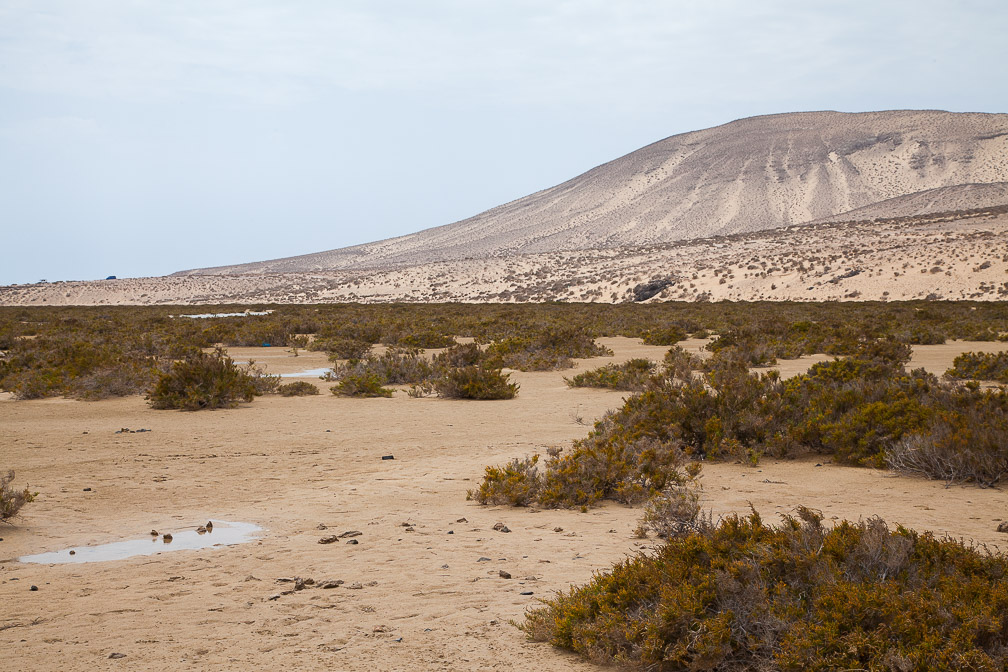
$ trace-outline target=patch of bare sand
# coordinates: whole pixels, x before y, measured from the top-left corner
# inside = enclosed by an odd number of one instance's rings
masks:
[[[620,393],[566,387],[563,372],[513,374],[522,387],[518,398],[498,403],[407,398],[401,391],[393,399],[297,398],[266,397],[240,409],[195,413],[153,411],[138,397],[90,403],[56,400],[0,403],[0,463],[41,493],[15,526],[0,527],[0,641],[7,669],[95,669],[117,652],[131,669],[294,669],[327,667],[352,670],[593,670],[597,668],[542,644],[531,644],[508,623],[536,601],[655,543],[632,536],[641,510],[612,504],[585,513],[484,507],[465,501],[466,489],[476,486],[485,467],[583,436],[575,411],[589,421],[620,403]],[[719,514],[755,507],[769,521],[801,504],[821,509],[828,519],[853,519],[878,513],[893,523],[996,545],[1005,541],[994,529],[1008,509],[1008,494],[1001,490],[954,486],[814,460],[766,461],[755,469],[736,464],[707,464],[704,471],[705,502]],[[209,519],[247,521],[266,528],[259,541],[228,548],[178,552],[90,565],[26,565],[15,559],[24,554],[140,537],[153,528],[163,531],[191,529]],[[643,354],[658,356],[665,352],[623,339],[605,339],[617,356],[579,362],[579,370]],[[345,581],[338,589],[311,588],[268,599],[291,586],[275,579],[296,576]],[[276,368],[303,365],[306,359],[234,349]],[[359,545],[317,543],[322,536],[360,530]],[[123,427],[152,431],[116,434]],[[511,533],[492,530],[503,521]]]

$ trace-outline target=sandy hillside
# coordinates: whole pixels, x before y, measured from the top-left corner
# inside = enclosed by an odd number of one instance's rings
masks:
[[[643,300],[871,300],[948,299],[1003,300],[1008,297],[1008,205],[961,213],[827,223],[650,246],[506,256],[369,271],[257,275],[163,277],[86,282],[67,282],[0,287],[0,305],[237,304],[285,303],[462,301],[467,302],[587,301],[610,303]]]
[[[499,403],[412,399],[400,392],[392,399],[261,398],[238,410],[194,413],[153,411],[138,397],[90,403],[61,400],[0,402],[0,463],[41,493],[14,526],[0,526],[0,641],[6,670],[178,669],[599,670],[543,644],[530,644],[509,623],[537,601],[653,544],[633,537],[640,511],[615,504],[583,512],[481,507],[465,500],[465,491],[477,483],[483,468],[585,435],[589,421],[621,403],[619,393],[565,387],[565,372],[514,374],[522,389],[516,399]],[[1008,495],[1002,490],[954,486],[808,459],[759,465],[706,464],[705,499],[717,514],[747,511],[751,502],[768,520],[801,504],[819,508],[831,520],[880,514],[891,522],[1003,547],[1007,537],[994,529],[1008,513]],[[256,542],[224,548],[172,552],[105,563],[45,565],[19,563],[20,555],[145,537],[151,528],[178,533],[209,520],[251,522],[264,528]],[[235,348],[232,355],[265,363],[273,373],[297,372],[326,365],[320,354]],[[660,357],[665,351],[626,339],[605,339],[621,361],[632,356]],[[929,365],[941,368],[972,343],[929,349]],[[345,582],[331,589],[313,587],[291,592],[293,577]],[[359,530],[358,544],[318,544],[321,537]],[[613,360],[602,358],[579,363],[582,369]],[[512,531],[494,531],[500,521]]]
[[[188,271],[181,274],[241,274],[294,273],[387,267],[503,256],[661,244],[711,236],[753,232],[809,222],[906,195],[942,187],[1008,181],[1008,115],[915,111],[889,111],[864,113],[810,112],[751,117],[708,129],[672,136],[602,165],[561,184],[514,201],[462,221],[379,242],[276,260]]]

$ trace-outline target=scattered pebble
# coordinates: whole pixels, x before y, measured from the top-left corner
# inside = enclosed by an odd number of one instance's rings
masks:
[[[395,459],[393,455],[384,455],[380,458],[383,460],[393,460]]]
[[[500,570],[499,573],[499,577],[503,579],[510,579],[512,578],[510,573],[504,570]]]
[[[490,558],[486,557],[481,557],[476,561],[479,562],[489,562],[490,560]]]
[[[456,520],[456,523],[466,523],[468,522],[466,518],[464,517]]]
[[[76,554],[75,550],[70,550],[69,553],[69,555],[76,555]]]
[[[534,594],[533,591],[523,591],[518,594],[524,596],[529,596]]]
[[[563,532],[563,528],[558,526],[559,527],[555,527],[553,531],[558,533]]]
[[[37,586],[38,585],[31,585],[30,590],[30,591],[34,592],[39,590]]]
[[[164,543],[169,543],[172,541],[173,537],[171,533],[166,533],[162,535],[162,538]]]
[[[343,585],[344,581],[342,580],[327,580],[318,584],[318,587],[322,589],[333,589]]]
[[[347,589],[355,590],[359,590],[363,589],[363,587],[360,583],[356,582],[355,582],[346,587],[348,588]]]
[[[1003,521],[998,525],[997,530],[998,532],[1007,533],[1008,533],[1008,521]]]
[[[358,540],[356,539],[349,539],[346,543],[351,545],[355,545],[359,544]]]
[[[339,537],[336,535],[330,535],[332,536],[327,536],[319,539],[318,542],[320,544],[330,544],[335,542],[339,540]]]
[[[450,535],[454,534],[454,532],[453,530],[450,530],[446,533]],[[1,542],[3,540],[1,539],[0,539]]]
[[[511,531],[503,522],[497,522],[493,527],[494,530],[499,531],[503,533],[508,533]]]
[[[92,490],[92,488],[90,487],[86,487],[82,489],[84,490],[82,491],[87,492],[91,492]]]
[[[347,531],[337,536],[341,539],[360,536],[361,536],[362,532],[354,530],[350,530],[352,531]]]
[[[328,529],[326,525],[321,523],[315,528],[319,530],[324,530]]]
[[[110,659],[121,659],[126,657],[126,654],[121,653],[117,652],[113,652],[107,657]]]
[[[159,532],[155,529],[152,529],[150,533],[151,536],[159,536]]]

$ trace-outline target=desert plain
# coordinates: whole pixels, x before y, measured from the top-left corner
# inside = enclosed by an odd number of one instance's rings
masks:
[[[200,412],[155,411],[139,396],[93,402],[53,399],[23,402],[0,396],[0,461],[40,495],[10,524],[0,526],[0,645],[6,670],[87,669],[591,670],[600,668],[545,644],[528,642],[515,626],[528,608],[630,555],[648,552],[659,541],[635,536],[641,509],[610,503],[586,511],[478,506],[465,493],[478,484],[485,466],[536,453],[586,435],[593,420],[621,404],[623,393],[566,386],[565,375],[638,356],[660,360],[668,348],[644,345],[632,338],[604,338],[616,356],[577,361],[574,370],[511,374],[522,387],[515,400],[467,401],[408,397],[402,389],[389,399],[336,398],[311,374],[301,379],[320,384],[323,394],[312,397],[265,396],[235,409]],[[833,464],[825,455],[791,460],[765,459],[756,467],[735,463],[703,464],[704,504],[718,516],[755,509],[770,522],[802,505],[821,510],[830,521],[881,516],[889,522],[1002,550],[1008,537],[995,529],[1008,515],[1008,496],[1003,489],[958,485]],[[210,521],[251,523],[263,528],[249,543],[180,551],[149,535],[150,530],[180,534]],[[159,554],[95,563],[35,564],[18,561],[27,554],[75,549],[130,539],[147,540],[163,549]],[[297,357],[280,348],[230,348],[233,358],[265,364],[269,373],[291,374],[329,366],[324,353],[303,352]],[[954,343],[916,347],[911,365],[941,375],[959,352],[1007,349],[1008,343]],[[780,362],[781,375],[795,375],[823,356]],[[360,532],[323,545],[321,538]],[[696,351],[705,343],[694,339],[682,345]]]

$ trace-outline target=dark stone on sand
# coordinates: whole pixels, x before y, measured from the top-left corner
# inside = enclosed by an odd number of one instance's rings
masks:
[[[500,570],[499,573],[499,577],[503,579],[511,579],[511,574],[508,572],[504,570]]]
[[[343,585],[344,581],[342,580],[327,580],[320,583],[319,586],[322,589],[333,589]]]
[[[490,560],[490,558],[486,557],[481,557],[476,561],[479,562],[489,562]]]
[[[354,530],[350,530],[343,533],[338,536],[339,539],[361,536],[362,532]]]
[[[332,536],[327,536],[319,539],[318,544],[330,544],[335,542],[339,540],[339,537],[336,535],[330,535]]]
[[[356,545],[359,543],[357,539],[351,539],[346,542],[347,544]]]
[[[116,652],[112,652],[108,657],[110,659],[121,659],[126,657],[126,654]]]
[[[383,460],[393,460],[395,459],[393,455],[384,455],[380,458]]]
[[[528,596],[533,595],[533,591],[523,591],[519,593],[519,594],[523,596]]]
[[[87,487],[83,488],[84,493],[85,492],[88,492],[92,491],[92,488],[90,487]]]
[[[37,586],[35,585],[31,585],[30,590],[34,592],[39,590]]]
[[[1003,521],[998,525],[997,530],[998,532],[1007,533],[1008,533],[1008,521]]]

